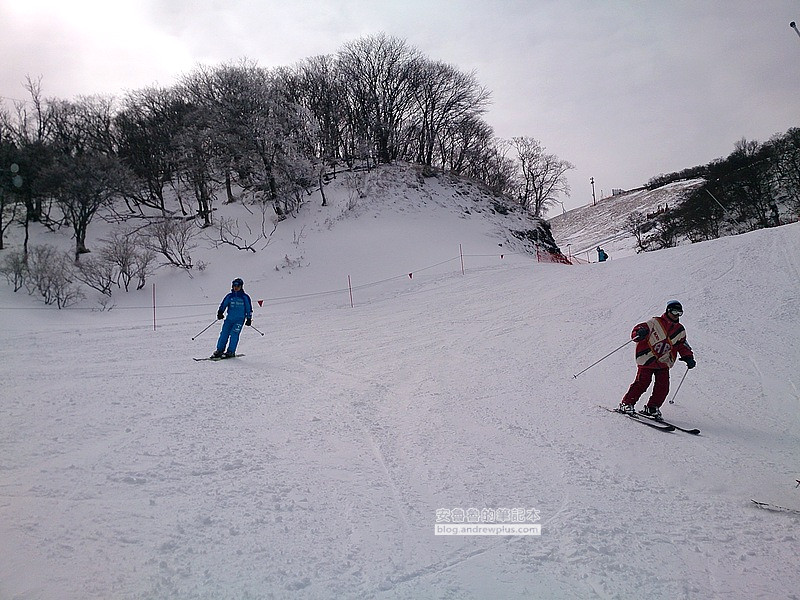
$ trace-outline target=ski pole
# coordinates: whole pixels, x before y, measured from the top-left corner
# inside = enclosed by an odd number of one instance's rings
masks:
[[[631,339],[603,357],[573,376],[573,378],[577,378],[578,376],[599,363],[624,347],[635,340]]]
[[[669,400],[669,404],[674,404],[675,397],[677,396],[678,391],[679,391],[682,384],[685,379],[689,369],[687,368],[683,375],[675,392],[673,395],[672,399]]]
[[[250,325],[250,328],[254,330],[262,336],[266,335],[265,334],[259,330],[254,326]]]
[[[209,329],[211,327],[218,321],[216,320],[215,320],[193,337],[191,338],[193,341],[203,333]]]

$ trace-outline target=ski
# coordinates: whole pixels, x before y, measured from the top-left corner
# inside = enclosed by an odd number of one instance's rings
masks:
[[[751,502],[757,506],[757,507],[775,512],[782,512],[796,515],[800,515],[800,509],[796,509],[759,501],[752,499],[751,498]]]
[[[700,430],[696,428],[688,429],[663,420],[658,420],[638,410],[638,414],[643,417],[652,421],[668,425],[670,425],[679,431],[694,435],[700,435]]]
[[[231,358],[236,358],[243,357],[245,354],[237,354],[232,357],[227,357],[223,356],[219,357],[207,357],[199,358],[193,357],[193,361],[212,361],[214,362],[224,360]]]
[[[629,419],[660,431],[667,432],[671,432],[675,431],[675,427],[668,424],[660,424],[656,421],[639,419],[638,416],[625,413],[618,410],[609,408],[604,406],[600,407],[610,412],[619,414],[625,416]]]

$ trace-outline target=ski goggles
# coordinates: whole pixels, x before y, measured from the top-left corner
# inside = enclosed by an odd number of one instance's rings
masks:
[[[673,308],[671,308],[667,311],[671,314],[678,317],[682,316],[683,312],[681,309]]]

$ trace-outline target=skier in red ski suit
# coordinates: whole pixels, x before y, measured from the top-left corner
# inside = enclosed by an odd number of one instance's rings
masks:
[[[624,396],[618,410],[630,414],[636,414],[635,404],[650,385],[652,379],[656,378],[652,393],[642,413],[657,419],[662,419],[660,408],[668,394],[669,388],[669,372],[679,354],[680,360],[686,362],[688,369],[694,368],[696,363],[691,348],[687,342],[685,329],[678,321],[683,312],[682,305],[678,300],[670,300],[663,315],[638,324],[632,329],[631,338],[637,342],[635,354],[637,366],[636,378]]]

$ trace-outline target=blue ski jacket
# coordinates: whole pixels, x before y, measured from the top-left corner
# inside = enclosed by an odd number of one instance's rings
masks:
[[[218,312],[221,313],[227,309],[227,315],[226,320],[238,321],[242,322],[246,319],[252,318],[252,305],[250,297],[242,290],[237,291],[233,291],[227,294],[219,306]]]

